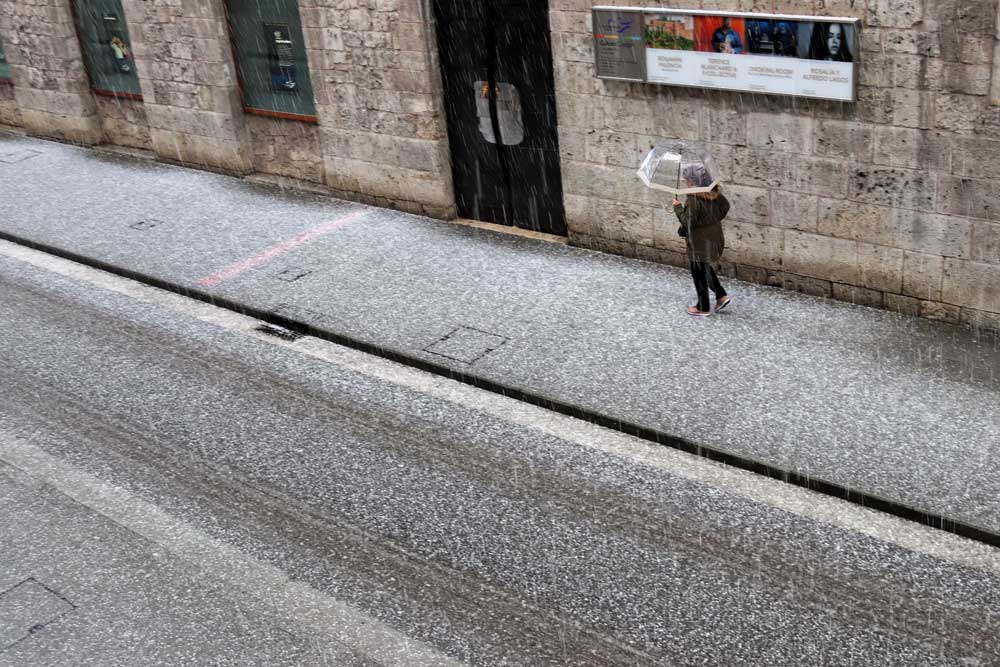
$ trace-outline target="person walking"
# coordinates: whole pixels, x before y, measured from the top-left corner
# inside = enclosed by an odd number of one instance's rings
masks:
[[[674,211],[680,223],[678,234],[685,239],[689,266],[698,296],[698,305],[688,307],[687,312],[693,316],[707,316],[711,314],[709,288],[716,296],[715,312],[722,311],[730,302],[730,298],[719,280],[716,269],[725,245],[722,223],[730,208],[730,204],[717,184],[711,191],[688,195],[684,204],[675,197],[672,203]],[[689,169],[684,175],[690,187],[702,187],[700,175]]]

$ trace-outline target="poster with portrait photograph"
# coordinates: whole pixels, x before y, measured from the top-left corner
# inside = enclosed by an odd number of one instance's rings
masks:
[[[744,78],[745,22],[742,18],[718,17],[699,15],[665,14],[647,17],[647,70],[650,81],[688,86],[729,89],[735,87]],[[677,44],[682,48],[670,48]]]
[[[724,17],[698,16],[695,19],[696,51],[735,55],[742,55],[745,51],[745,39],[746,27],[744,18]]]
[[[855,61],[855,29],[853,25],[833,22],[804,22],[799,25],[798,42],[798,57],[803,59],[850,63]]]
[[[849,90],[853,96],[855,81],[855,67],[857,43],[855,26],[847,23],[816,21],[801,24],[799,32],[799,82],[797,95],[813,97],[828,97],[838,93],[845,94]]]
[[[799,34],[800,22],[787,20],[763,19],[746,19],[746,36],[747,52],[754,55],[762,55],[799,58]]]
[[[642,47],[645,52],[645,81],[653,83],[770,94],[777,94],[846,101],[854,101],[858,42],[857,20],[850,19],[731,13],[716,15],[700,10],[646,9],[644,13]]]

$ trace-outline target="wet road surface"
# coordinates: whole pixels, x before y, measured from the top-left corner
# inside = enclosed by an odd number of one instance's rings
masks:
[[[1000,663],[1000,579],[993,550],[892,518],[884,537],[863,533],[751,499],[733,487],[696,480],[687,467],[711,471],[714,465],[613,433],[432,377],[423,392],[418,372],[351,352],[353,364],[337,363],[335,346],[308,338],[293,342],[269,339],[228,314],[190,314],[0,255],[0,502],[18,539],[0,541],[0,589],[36,576],[58,581],[57,591],[73,590],[73,612],[0,652],[0,665],[115,664],[93,640],[111,606],[126,641],[106,649],[124,661],[142,645],[143,664],[182,664],[198,646],[230,664],[723,665],[987,665]],[[984,555],[976,565],[901,546],[891,532],[921,535]],[[775,491],[863,523],[882,520],[858,508],[791,488]],[[132,514],[80,499],[105,487],[121,493]],[[304,619],[322,601],[339,609],[336,621],[289,623],[292,606]],[[223,597],[168,593],[186,577]],[[98,570],[68,566],[91,557],[97,542],[110,552]],[[204,549],[180,548],[177,534],[193,530]],[[247,653],[247,636],[273,654]],[[747,474],[747,484],[772,484]]]

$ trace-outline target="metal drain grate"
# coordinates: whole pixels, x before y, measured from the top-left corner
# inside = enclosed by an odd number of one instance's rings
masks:
[[[305,337],[305,334],[297,332],[274,325],[269,324],[265,324],[255,328],[254,330],[278,338],[289,341],[295,341]]]

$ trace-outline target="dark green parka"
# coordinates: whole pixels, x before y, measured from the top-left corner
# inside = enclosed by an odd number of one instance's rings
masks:
[[[674,207],[674,211],[686,233],[687,249],[689,257],[695,261],[717,265],[725,247],[722,222],[729,210],[730,204],[724,195],[717,189],[711,192],[689,195],[686,199],[686,203]]]

